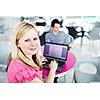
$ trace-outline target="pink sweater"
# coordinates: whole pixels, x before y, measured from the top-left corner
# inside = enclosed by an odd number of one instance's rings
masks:
[[[41,81],[42,79],[42,70],[38,71],[37,71],[34,69],[23,63],[17,61],[17,60],[14,59],[10,62],[7,73],[8,82],[11,83],[20,83],[29,82],[35,79],[36,77],[40,79]]]

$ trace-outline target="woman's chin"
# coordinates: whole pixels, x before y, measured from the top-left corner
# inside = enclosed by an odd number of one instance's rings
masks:
[[[37,50],[33,51],[32,50],[31,54],[34,55],[37,53]]]

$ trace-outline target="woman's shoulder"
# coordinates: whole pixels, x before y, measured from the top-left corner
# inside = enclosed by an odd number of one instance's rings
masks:
[[[27,82],[32,81],[35,77],[39,77],[37,78],[42,79],[42,71],[34,71],[36,70],[32,68],[18,60],[14,59],[12,59],[12,60],[9,67],[8,72],[9,82],[21,82],[19,83],[23,82]]]
[[[21,70],[29,70],[27,71],[34,70],[34,71],[36,70],[32,68],[21,61],[16,59],[12,59],[9,65],[12,69]]]
[[[12,59],[10,63],[10,64],[15,65],[24,65],[22,62],[16,59]]]
[[[20,61],[21,60],[12,59],[10,63],[8,69],[8,73],[10,70],[10,72],[14,71],[15,73],[18,72],[23,71],[23,72],[27,71],[31,72],[32,71],[30,70],[35,71],[32,67],[32,69],[27,65]]]
[[[14,59],[13,58],[9,64],[9,67],[7,68],[17,70],[24,69],[25,68],[25,64],[22,62],[18,60]]]

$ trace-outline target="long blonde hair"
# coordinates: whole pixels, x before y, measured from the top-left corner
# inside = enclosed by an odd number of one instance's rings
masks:
[[[13,41],[12,49],[11,56],[14,60],[15,59],[19,60],[28,65],[31,67],[32,67],[37,70],[39,70],[42,66],[40,65],[43,65],[39,62],[41,62],[40,59],[41,50],[40,45],[40,41],[38,36],[38,53],[37,54],[32,56],[33,61],[30,60],[23,52],[20,48],[18,48],[17,44],[20,38],[24,35],[31,29],[33,28],[37,33],[38,35],[38,33],[34,25],[26,22],[23,22],[20,24],[19,25],[16,29],[14,34]]]

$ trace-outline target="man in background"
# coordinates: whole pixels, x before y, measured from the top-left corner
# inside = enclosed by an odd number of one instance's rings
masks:
[[[51,23],[51,28],[50,32],[46,34],[46,38],[45,38],[47,43],[48,42],[63,44],[67,44],[68,45],[72,43],[73,39],[74,38],[70,35],[62,31],[60,31],[60,23],[58,19],[54,19]]]

